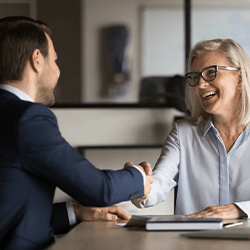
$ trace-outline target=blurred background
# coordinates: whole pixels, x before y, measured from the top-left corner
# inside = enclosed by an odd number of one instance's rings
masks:
[[[233,38],[250,54],[250,0],[98,0],[0,0],[0,17],[12,15],[24,15],[39,19],[49,24],[52,30],[52,38],[58,57],[58,64],[61,71],[61,75],[55,92],[56,98],[56,104],[52,109],[58,118],[59,126],[63,136],[77,149],[82,148],[82,152],[96,167],[104,169],[120,169],[126,161],[133,161],[137,163],[146,160],[150,162],[153,167],[160,154],[162,144],[172,127],[174,119],[179,116],[183,117],[187,116],[183,99],[183,79],[186,69],[186,62],[189,50],[197,41],[219,37],[226,38]],[[167,201],[155,207],[141,211],[133,207],[130,203],[121,204],[130,214],[162,214],[173,213],[173,191]],[[65,199],[65,194],[57,189],[56,202]],[[120,148],[125,146],[129,148]]]
[[[58,63],[61,70],[61,75],[56,92],[57,103],[108,103],[112,102],[129,103],[137,103],[139,99],[140,86],[143,78],[151,76],[172,76],[176,74],[184,75],[186,58],[185,54],[193,44],[200,40],[218,37],[231,37],[241,44],[245,50],[250,51],[249,39],[250,19],[250,0],[234,0],[151,0],[0,0],[0,16],[15,15],[27,15],[47,22],[52,30],[52,37],[55,48],[59,56]],[[114,58],[114,52],[107,51],[111,44],[114,48],[115,38],[123,40],[123,44],[113,49],[120,54],[121,65],[111,66],[110,56]],[[110,71],[123,73],[113,78],[120,79],[121,90],[116,91],[112,84],[115,80],[110,77]],[[126,28],[126,34],[119,31],[119,27]],[[118,27],[118,31],[110,30],[113,27]],[[191,15],[187,19],[187,14]],[[113,33],[113,38],[109,35]]]

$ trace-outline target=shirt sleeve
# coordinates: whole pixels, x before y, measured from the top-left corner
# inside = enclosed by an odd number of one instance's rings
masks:
[[[73,205],[71,201],[67,201],[69,202],[66,202],[66,206],[69,220],[70,227],[72,227],[77,224],[77,222],[74,210]]]
[[[132,203],[138,208],[145,208],[144,204],[144,200],[143,202],[140,202],[134,199],[135,200],[131,200]]]
[[[179,141],[178,137],[177,124],[175,124],[174,127],[166,139],[159,158],[154,168],[152,176],[154,178],[154,182],[151,186],[151,193],[149,194],[147,199],[142,202],[139,202],[133,199],[132,202],[137,208],[151,207],[166,200],[169,194],[173,188],[177,185],[178,177],[179,166],[180,152]]]
[[[250,215],[250,201],[244,201],[242,202],[235,202],[234,204],[240,208],[247,216],[248,219]]]

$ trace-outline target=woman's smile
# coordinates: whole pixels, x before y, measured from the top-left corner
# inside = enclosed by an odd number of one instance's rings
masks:
[[[205,100],[210,99],[215,96],[218,92],[219,91],[210,91],[206,92],[206,93],[202,95],[202,98]]]

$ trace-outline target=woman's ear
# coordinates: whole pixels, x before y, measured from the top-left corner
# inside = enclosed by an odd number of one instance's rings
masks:
[[[35,72],[36,71],[38,73],[42,70],[44,63],[44,58],[39,49],[35,49],[37,50],[34,50],[30,59],[30,61],[31,65]]]
[[[238,84],[237,85],[237,89],[241,90],[243,88],[242,77],[240,72],[239,77]]]

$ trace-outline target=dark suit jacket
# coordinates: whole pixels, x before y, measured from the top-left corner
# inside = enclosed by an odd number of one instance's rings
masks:
[[[54,191],[57,186],[85,206],[107,206],[144,195],[143,178],[140,172],[132,167],[117,171],[106,170],[102,171],[96,168],[71,147],[60,134],[56,118],[52,112],[45,106],[41,104],[22,101],[14,95],[4,90],[0,90],[0,249],[17,250],[42,249],[54,241],[53,215],[52,217]]]

